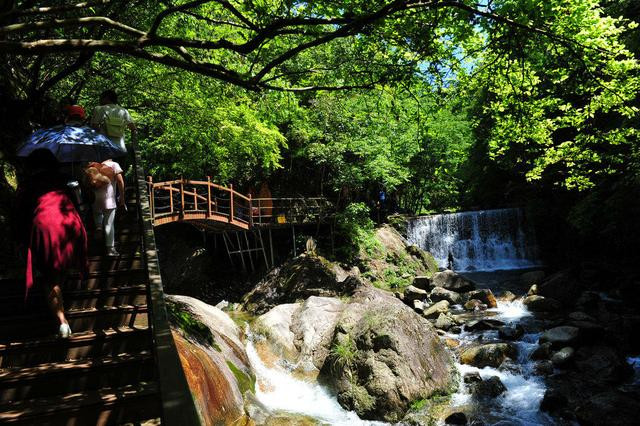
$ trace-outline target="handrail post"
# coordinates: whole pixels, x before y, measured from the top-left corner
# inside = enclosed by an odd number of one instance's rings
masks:
[[[174,213],[174,209],[173,190],[173,185],[171,182],[169,185],[169,191],[170,209],[170,213],[171,215]]]
[[[155,212],[154,193],[153,180],[152,176],[148,176],[147,178],[148,186],[148,190],[150,198],[150,210],[152,221],[155,219]]]
[[[184,215],[185,210],[184,193],[184,179],[185,178],[181,177],[180,182],[180,189],[181,209],[181,215],[185,216]]]
[[[207,217],[211,217],[212,213],[211,204],[211,177],[207,175]]]
[[[234,213],[234,201],[233,192],[234,194],[233,188],[233,184],[230,184],[230,205],[229,222],[231,222],[233,221]]]
[[[248,199],[249,197],[249,221],[250,227],[253,227],[253,215],[252,194],[249,194]]]

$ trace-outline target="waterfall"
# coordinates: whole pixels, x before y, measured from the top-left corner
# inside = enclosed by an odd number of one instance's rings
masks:
[[[430,252],[436,259],[440,267],[447,267],[449,254],[453,255],[453,269],[460,271],[485,271],[534,267],[539,264],[533,229],[526,222],[522,210],[514,208],[442,214],[418,217],[410,221],[408,227],[408,238],[410,242]]]

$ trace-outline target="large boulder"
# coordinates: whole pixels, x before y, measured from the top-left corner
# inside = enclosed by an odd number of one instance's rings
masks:
[[[524,285],[528,287],[542,283],[542,282],[545,277],[545,272],[541,270],[530,271],[526,272],[521,275],[521,281]]]
[[[581,287],[578,281],[571,275],[570,271],[566,270],[556,273],[545,279],[542,283],[538,283],[538,295],[554,299],[567,306],[572,305],[575,303],[577,295],[580,294]]]
[[[575,362],[576,368],[593,382],[600,384],[614,384],[619,383],[634,374],[631,366],[627,364],[625,358],[620,355],[615,349],[607,346],[586,346],[578,349],[575,355]]]
[[[437,302],[443,300],[447,300],[450,304],[454,305],[462,303],[462,297],[459,293],[446,289],[442,287],[434,287],[429,296],[433,302]]]
[[[226,424],[245,424],[249,421],[244,411],[244,395],[255,391],[255,376],[240,337],[241,331],[226,313],[197,299],[186,296],[167,296],[173,336],[183,369],[202,423],[203,425]]]
[[[640,398],[636,395],[615,390],[599,393],[584,401],[577,407],[576,416],[581,425],[593,426],[606,424],[608,426],[625,426],[638,424],[639,416]]]
[[[479,300],[483,303],[487,305],[488,308],[497,308],[497,303],[496,299],[494,295],[490,289],[479,289],[477,290],[470,291],[466,293],[467,300]]]
[[[532,312],[554,312],[559,310],[562,306],[557,300],[537,295],[529,295],[524,299],[523,304]]]
[[[343,270],[320,256],[312,256],[302,255],[287,262],[283,266],[272,271],[248,293],[243,298],[244,308],[250,312],[259,315],[264,313],[277,305],[288,303],[293,303],[304,300],[311,296],[320,296],[327,297],[351,295],[356,288],[363,284],[357,275]]]
[[[347,304],[336,298],[310,296],[305,302],[300,303],[279,305],[257,318],[253,325],[253,330],[257,333],[265,336],[268,342],[278,355],[284,357],[289,363],[306,372],[317,371],[321,368],[328,354],[335,325],[340,314]]]
[[[467,348],[460,355],[460,363],[471,365],[481,368],[486,366],[497,368],[508,358],[515,359],[517,355],[517,350],[515,346],[507,343],[493,343]]]
[[[562,347],[569,346],[576,343],[579,337],[579,329],[575,327],[569,326],[558,326],[560,327],[555,327],[544,332],[541,336],[539,340],[540,343],[544,343],[549,342],[554,347],[560,348]]]
[[[446,314],[449,309],[449,302],[445,300],[440,301],[435,303],[431,305],[423,311],[423,315],[427,318],[431,319],[435,319],[441,314]]]
[[[412,401],[429,398],[435,394],[453,392],[454,382],[450,356],[438,337],[432,325],[425,319],[395,298],[382,291],[371,288],[361,288],[341,314],[336,325],[329,355],[322,368],[320,378],[336,392],[340,404],[346,409],[355,411],[361,418],[397,422],[403,417]]]
[[[462,293],[473,290],[477,287],[474,282],[450,270],[446,270],[435,274],[434,273],[431,283],[434,287],[441,287],[455,292]]]
[[[404,303],[412,304],[413,300],[418,300],[423,301],[428,298],[428,291],[410,285],[405,288],[403,300],[406,302]]]
[[[471,385],[471,392],[474,397],[481,400],[495,398],[503,393],[507,390],[501,380],[497,376],[493,376],[485,380],[482,380],[478,382]]]

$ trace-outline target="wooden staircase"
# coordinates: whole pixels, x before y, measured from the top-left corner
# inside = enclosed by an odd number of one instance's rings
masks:
[[[139,189],[146,189],[134,180],[128,199],[128,211],[118,216],[116,223],[116,243],[120,256],[106,257],[101,241],[96,241],[90,231],[90,275],[81,281],[79,273],[72,273],[64,284],[63,292],[65,312],[73,333],[69,339],[57,338],[58,324],[48,309],[43,292],[37,282],[24,304],[24,279],[0,279],[0,423],[46,425],[139,424],[199,424],[197,417],[169,330],[159,278],[149,265],[156,261],[153,234],[145,231],[144,209],[138,207],[146,202],[146,196],[139,197]]]

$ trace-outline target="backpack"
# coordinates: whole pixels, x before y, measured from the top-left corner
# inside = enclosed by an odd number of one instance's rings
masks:
[[[88,183],[91,187],[95,189],[99,189],[104,187],[108,185],[115,176],[115,174],[112,168],[102,164],[93,162],[89,164],[85,171],[87,178]]]
[[[108,110],[105,115],[102,121],[101,126],[107,136],[114,138],[121,138],[124,136],[127,125],[127,123],[125,119],[121,117],[118,110]]]

